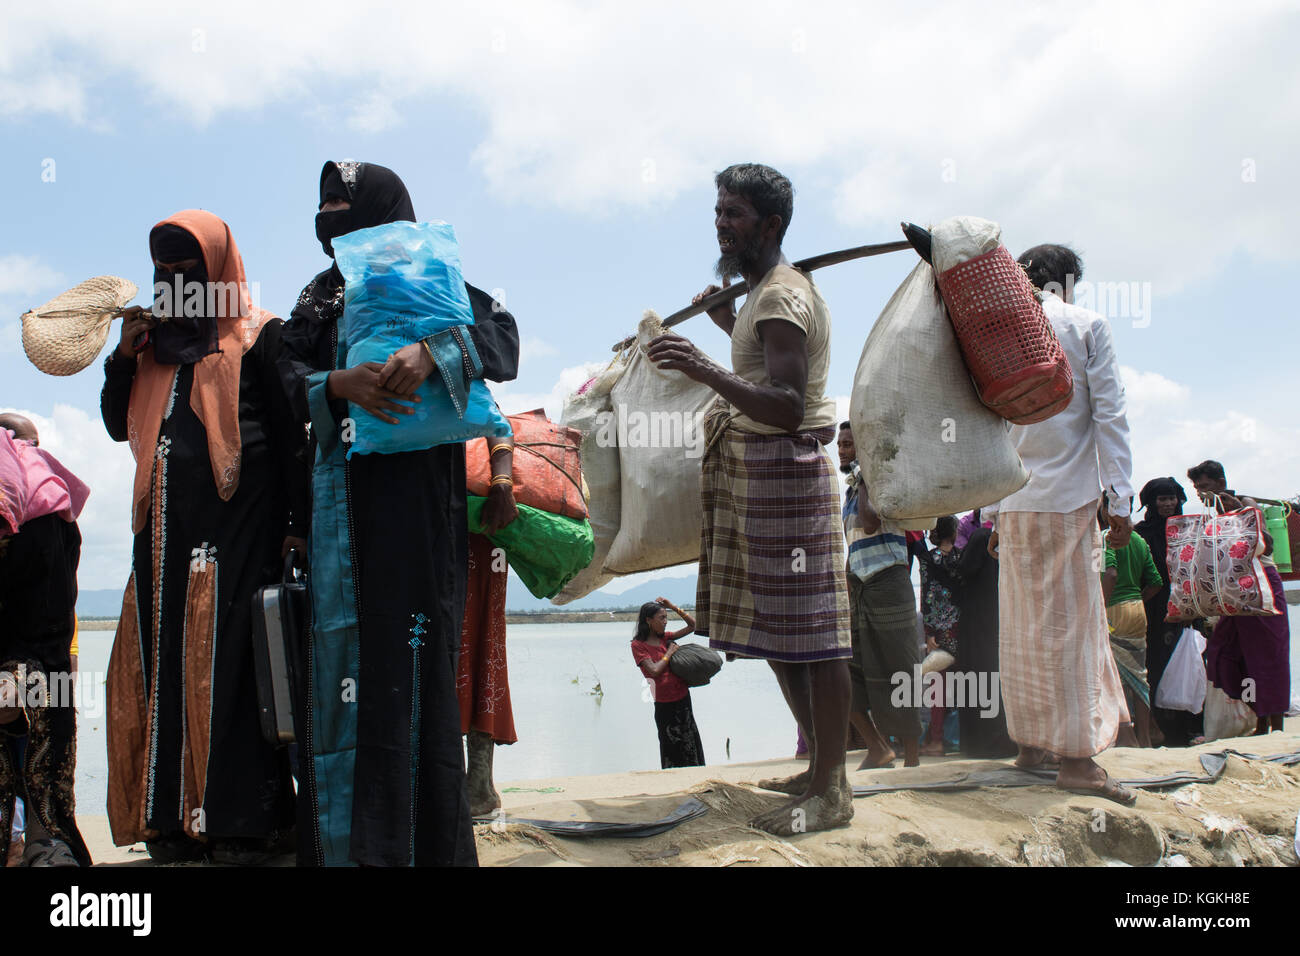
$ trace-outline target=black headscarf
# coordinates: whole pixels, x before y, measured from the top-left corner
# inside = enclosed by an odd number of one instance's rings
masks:
[[[332,239],[357,230],[397,221],[416,221],[410,197],[401,179],[390,169],[376,164],[328,161],[323,167],[320,182],[320,205],[331,199],[343,199],[351,203],[351,208],[318,213],[316,217],[316,233],[326,254],[333,258]]]
[[[154,261],[168,264],[193,259],[197,260],[197,265],[183,272],[171,272],[155,266],[154,281],[154,313],[164,319],[151,331],[155,361],[161,364],[190,364],[220,350],[217,316],[207,314],[209,277],[204,252],[197,238],[181,226],[163,223],[150,232],[150,251]],[[201,294],[193,295],[196,285]]]
[[[1160,516],[1157,507],[1157,498],[1164,496],[1175,496],[1179,500],[1175,514],[1181,514],[1183,504],[1188,500],[1183,488],[1174,477],[1154,478],[1145,484],[1139,493],[1139,502],[1145,509],[1143,519],[1134,526],[1134,530],[1139,533],[1148,545],[1163,580],[1168,581],[1167,558],[1166,518]]]

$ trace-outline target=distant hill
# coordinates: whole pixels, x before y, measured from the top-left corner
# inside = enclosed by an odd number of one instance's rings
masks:
[[[681,607],[694,607],[696,594],[696,578],[694,574],[686,577],[655,580],[632,588],[620,594],[614,594],[599,590],[560,607],[555,606],[549,600],[535,599],[512,573],[507,598],[508,610],[516,611],[539,610],[605,610],[636,607],[662,596]]]
[[[507,595],[507,610],[511,612],[550,610],[582,611],[589,610],[615,610],[623,608],[635,608],[660,596],[665,597],[682,607],[693,607],[695,600],[695,576],[664,579],[637,586],[621,594],[613,594],[600,590],[558,608],[548,600],[534,598],[511,570]],[[116,618],[120,613],[123,592],[119,589],[83,590],[78,594],[77,615],[84,618],[105,617]]]

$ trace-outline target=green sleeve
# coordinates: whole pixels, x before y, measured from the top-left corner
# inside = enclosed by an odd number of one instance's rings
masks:
[[[1105,551],[1104,570],[1108,570],[1113,568],[1117,568],[1117,559],[1115,550],[1106,546]]]

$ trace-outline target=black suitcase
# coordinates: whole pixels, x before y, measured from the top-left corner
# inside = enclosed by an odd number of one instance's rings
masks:
[[[294,564],[295,552],[291,551],[286,559],[282,583],[260,587],[253,596],[252,619],[253,653],[260,722],[264,740],[275,746],[287,745],[298,740],[298,723],[301,713],[303,666],[303,652],[310,613],[306,584]]]

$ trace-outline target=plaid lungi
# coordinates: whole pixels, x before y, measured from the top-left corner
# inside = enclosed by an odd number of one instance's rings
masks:
[[[845,577],[845,550],[834,467],[822,447],[835,437],[833,427],[798,434],[762,435],[723,425],[703,459],[701,480],[703,516],[696,608],[697,632],[710,638],[710,648],[727,654],[793,663],[848,659],[852,657],[848,601]]]
[[[1018,744],[1047,749],[1063,757],[1088,758],[1114,744],[1120,723],[1129,719],[1119,674],[1111,649],[1100,578],[1102,547],[1095,500],[1072,513],[1002,512],[996,521],[999,538],[1000,673],[1009,734]]]

